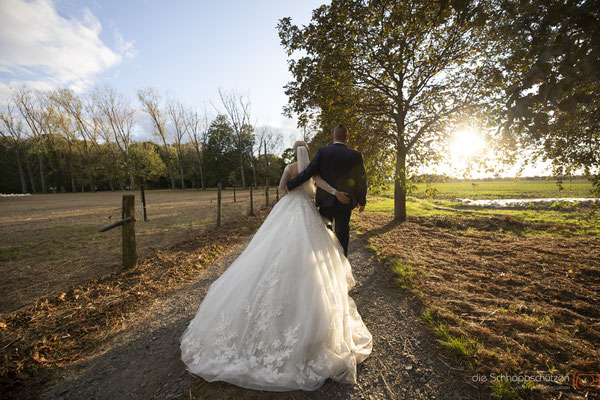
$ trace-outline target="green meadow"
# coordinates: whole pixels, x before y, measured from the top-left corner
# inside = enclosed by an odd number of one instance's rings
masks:
[[[467,206],[463,206],[461,199],[557,198],[592,197],[592,184],[586,180],[564,181],[560,187],[555,180],[476,181],[470,182],[459,181],[427,184],[423,183],[415,185],[407,199],[407,215],[418,216],[439,217],[451,215],[471,218],[508,216],[529,222],[551,224],[561,227],[568,226],[570,232],[582,235],[600,234],[600,211],[588,206],[557,204],[549,208],[540,208],[528,207],[516,209],[497,209]],[[380,194],[369,196],[366,209],[373,212],[392,213],[394,208],[393,187],[389,187]]]

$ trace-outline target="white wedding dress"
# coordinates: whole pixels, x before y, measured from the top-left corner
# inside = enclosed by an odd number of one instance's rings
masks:
[[[310,181],[282,198],[274,207],[245,250],[210,287],[195,316],[180,339],[181,357],[189,371],[209,381],[226,381],[245,388],[274,391],[301,390],[316,390],[329,378],[341,382],[356,383],[356,366],[372,352],[372,337],[347,292],[355,285],[350,266],[336,237],[324,224],[313,200],[314,184]],[[305,147],[299,147],[298,171],[302,170],[309,161]]]

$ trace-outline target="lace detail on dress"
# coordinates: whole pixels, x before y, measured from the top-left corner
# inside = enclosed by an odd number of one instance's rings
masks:
[[[254,369],[256,374],[266,381],[274,382],[286,375],[278,369],[284,365],[285,360],[289,359],[298,341],[298,334],[301,323],[286,328],[280,338],[272,341],[268,341],[267,330],[275,319],[283,316],[284,308],[281,304],[274,308],[270,301],[279,280],[280,265],[275,264],[270,268],[271,272],[259,283],[256,298],[257,309],[252,309],[250,302],[246,300],[242,304],[242,309],[247,319],[247,325],[250,329],[240,343],[238,335],[232,327],[233,319],[222,312],[215,328],[214,339],[210,347],[204,348],[201,341],[191,340],[200,351],[193,355],[193,361],[195,365],[208,356],[205,360],[208,364],[229,365],[235,370],[241,366]],[[204,354],[207,350],[210,354]]]

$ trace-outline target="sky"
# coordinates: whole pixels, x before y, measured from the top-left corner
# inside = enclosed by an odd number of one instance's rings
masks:
[[[285,146],[302,136],[296,129],[296,121],[283,117],[282,110],[287,101],[283,86],[292,79],[287,67],[287,55],[280,43],[276,26],[279,19],[290,16],[295,24],[308,24],[312,11],[325,2],[312,0],[198,1],[94,0],[0,0],[0,101],[5,102],[10,95],[10,88],[25,85],[42,89],[69,87],[81,93],[98,85],[109,84],[127,96],[137,105],[136,94],[138,89],[153,86],[164,95],[171,96],[193,106],[205,105],[213,115],[220,104],[218,93],[219,88],[248,96],[251,102],[252,121],[259,126],[265,125],[280,129],[285,136]],[[151,126],[139,112],[135,139],[149,138]]]
[[[127,96],[137,106],[137,90],[153,86],[165,97],[172,97],[194,107],[206,107],[213,117],[222,109],[218,94],[219,88],[247,96],[251,102],[251,121],[258,127],[268,126],[279,130],[284,136],[281,150],[302,137],[295,120],[284,117],[281,112],[287,101],[283,86],[292,79],[287,64],[287,53],[281,45],[276,26],[280,19],[289,16],[296,25],[309,24],[313,10],[328,0],[270,0],[238,1],[174,0],[169,1],[131,0],[0,0],[0,106],[10,97],[10,88],[25,85],[40,89],[67,87],[82,93],[98,85],[109,84]],[[146,140],[152,138],[152,123],[144,112],[137,110],[134,140]],[[540,175],[545,173],[542,166],[528,166],[523,175]],[[514,175],[516,168],[511,168],[505,175]],[[450,172],[446,169],[428,172]]]

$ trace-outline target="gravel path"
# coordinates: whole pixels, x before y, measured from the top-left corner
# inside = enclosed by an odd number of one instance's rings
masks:
[[[451,368],[441,359],[433,338],[422,323],[420,306],[412,294],[403,291],[393,284],[394,278],[388,268],[377,262],[373,254],[359,238],[350,242],[350,260],[357,283],[351,294],[364,321],[373,335],[373,351],[370,357],[358,367],[358,384],[354,386],[327,381],[319,390],[312,392],[297,391],[282,393],[251,391],[221,382],[209,383],[185,371],[184,364],[180,361],[179,338],[194,315],[209,286],[237,257],[249,241],[250,237],[237,245],[214,266],[204,271],[194,283],[182,287],[167,297],[157,299],[150,307],[138,314],[127,329],[110,340],[92,356],[65,370],[40,397],[51,399],[163,399],[171,398],[230,399],[328,399],[332,398],[355,399],[474,399],[487,396],[465,382],[467,374]]]

